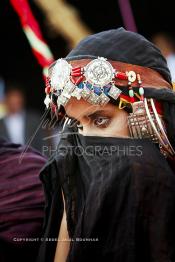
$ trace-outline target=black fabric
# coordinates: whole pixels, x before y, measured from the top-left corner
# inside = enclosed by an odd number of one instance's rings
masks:
[[[91,35],[82,40],[66,57],[67,60],[75,60],[85,58],[95,58],[99,56],[116,61],[119,61],[151,68],[157,71],[171,84],[171,77],[169,69],[167,68],[167,64],[165,59],[158,48],[155,45],[139,34],[129,31],[128,31],[123,28],[119,28],[106,31]]]
[[[76,133],[66,135],[61,139],[57,153],[47,165],[40,176],[45,188],[45,194],[47,201],[45,221],[43,231],[43,235],[44,239],[48,237],[58,237],[60,224],[63,210],[63,205],[61,197],[61,186],[65,196],[68,228],[69,234],[72,239],[70,251],[66,262],[106,261],[115,262],[164,262],[175,261],[175,179],[174,172],[166,160],[155,145],[146,139],[141,140],[126,138],[85,137]],[[40,248],[37,262],[53,262],[57,241],[48,242],[43,241]]]

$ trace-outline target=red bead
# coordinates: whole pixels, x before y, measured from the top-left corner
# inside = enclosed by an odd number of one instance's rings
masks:
[[[81,71],[81,67],[74,67],[76,68],[72,68],[73,73],[74,72]]]
[[[76,73],[72,72],[71,75],[74,76],[81,76],[81,72],[74,72]]]
[[[81,82],[84,77],[85,76],[81,76],[76,80],[75,84],[77,85]]]
[[[81,73],[81,70],[72,71],[74,70],[72,70],[71,74],[77,73]]]
[[[115,77],[121,80],[127,80],[128,78],[126,74],[121,72],[117,72],[115,75]]]
[[[71,82],[74,84],[76,84],[76,80],[72,77],[71,78]]]
[[[51,90],[50,86],[47,86],[45,89],[45,93],[48,94],[49,94]]]

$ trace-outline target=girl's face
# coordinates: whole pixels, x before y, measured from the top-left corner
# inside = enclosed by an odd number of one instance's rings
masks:
[[[82,99],[78,100],[72,97],[69,101],[65,107],[66,114],[75,121],[78,127],[79,133],[86,136],[98,136],[121,137],[129,137],[129,132],[128,128],[127,119],[128,114],[125,110],[118,109],[118,107],[114,105],[109,103],[105,106],[95,105],[90,104],[86,101]]]

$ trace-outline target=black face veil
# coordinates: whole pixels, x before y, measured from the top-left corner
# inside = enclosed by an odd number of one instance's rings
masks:
[[[71,239],[70,250],[67,261],[125,261],[129,262],[142,261],[168,261],[175,258],[174,253],[175,229],[174,224],[175,214],[174,210],[175,192],[175,180],[174,173],[164,157],[160,153],[154,144],[146,139],[141,140],[109,137],[99,137],[83,136],[76,133],[70,135],[68,131],[61,140],[56,154],[53,161],[47,165],[41,174],[41,179],[44,183],[46,195],[46,214],[42,237],[46,240],[42,242],[39,254],[38,261],[52,261],[54,256],[57,242],[55,241],[48,242],[46,238],[57,238],[59,233],[59,229],[63,212],[63,205],[61,193],[61,189],[63,190],[66,204],[67,222],[69,235]]]

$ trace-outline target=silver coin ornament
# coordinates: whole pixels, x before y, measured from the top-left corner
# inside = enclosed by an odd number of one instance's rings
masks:
[[[51,86],[56,90],[63,89],[67,82],[69,81],[70,77],[71,69],[71,65],[64,59],[58,59],[56,63],[50,71]]]
[[[93,60],[86,65],[84,74],[86,78],[86,82],[87,81],[92,84],[99,87],[102,87],[110,83],[112,80],[114,76],[114,71],[112,65],[104,58],[100,57],[98,58]]]

